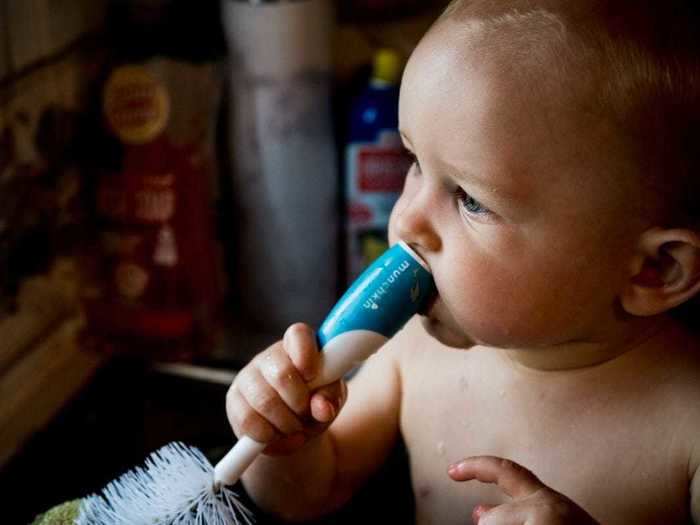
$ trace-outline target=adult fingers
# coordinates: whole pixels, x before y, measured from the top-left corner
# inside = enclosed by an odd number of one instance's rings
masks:
[[[495,484],[508,495],[514,498],[524,498],[546,487],[533,473],[514,462],[509,460],[492,456],[476,456],[465,459],[450,466],[448,470],[450,477],[456,481],[462,481],[477,480],[481,482]]]

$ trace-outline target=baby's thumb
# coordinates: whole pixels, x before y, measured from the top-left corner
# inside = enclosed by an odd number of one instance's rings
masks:
[[[483,515],[495,507],[494,505],[485,505],[481,504],[476,506],[473,510],[472,516],[473,524],[478,525],[480,520]]]
[[[314,420],[324,424],[330,424],[337,416],[344,404],[347,396],[347,388],[344,381],[340,380],[316,390],[311,397],[310,404],[311,414]]]

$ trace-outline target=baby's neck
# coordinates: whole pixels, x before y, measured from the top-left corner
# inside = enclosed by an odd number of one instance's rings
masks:
[[[659,345],[667,346],[671,340],[687,337],[686,331],[670,318],[661,316],[655,319],[646,319],[631,326],[614,337],[601,340],[570,341],[552,346],[529,349],[504,349],[500,350],[503,357],[511,362],[517,367],[537,371],[548,372],[581,370],[605,365],[610,366],[633,355],[640,355],[659,348]]]

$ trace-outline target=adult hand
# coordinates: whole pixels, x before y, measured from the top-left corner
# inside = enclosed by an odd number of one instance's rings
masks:
[[[491,456],[475,456],[455,463],[449,467],[448,474],[454,481],[464,481],[475,480],[485,483],[495,484],[506,494],[512,498],[510,502],[496,506],[488,505],[479,505],[473,510],[472,518],[475,525],[591,525],[598,524],[590,515],[570,499],[544,485],[532,472],[509,460]]]

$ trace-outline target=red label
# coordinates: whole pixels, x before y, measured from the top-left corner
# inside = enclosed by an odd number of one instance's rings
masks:
[[[174,177],[169,174],[161,176],[148,176],[137,173],[129,173],[113,177],[102,182],[98,190],[98,208],[104,215],[121,222],[146,224],[163,223],[169,221],[175,213],[176,197],[174,187]]]
[[[411,163],[410,159],[402,150],[392,149],[367,148],[358,152],[358,186],[361,191],[372,192],[394,192],[399,193],[402,189],[405,177]]]
[[[373,217],[373,213],[371,209],[367,206],[361,203],[350,203],[348,210],[349,219],[351,223],[365,223],[370,221]]]

